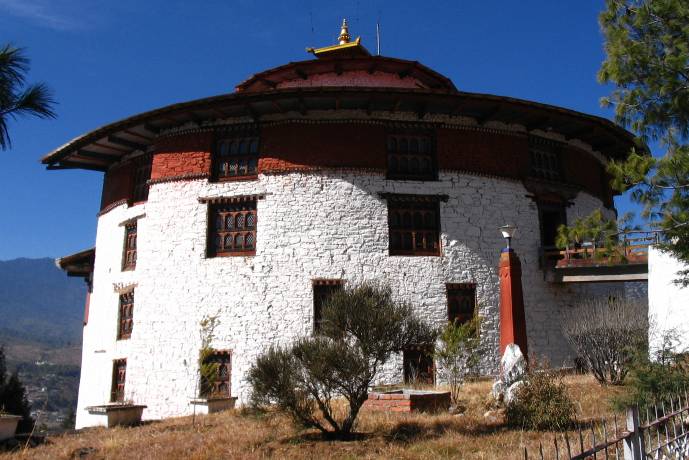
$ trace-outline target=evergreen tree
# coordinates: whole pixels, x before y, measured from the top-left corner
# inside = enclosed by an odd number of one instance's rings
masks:
[[[0,410],[16,415],[20,415],[23,417],[19,422],[16,432],[23,433],[30,432],[35,424],[30,414],[30,405],[27,399],[25,389],[19,378],[16,370],[8,379],[7,377],[6,360],[3,346],[0,346]]]
[[[641,141],[657,140],[666,153],[661,157],[652,157],[642,148],[634,149],[625,161],[612,161],[607,169],[613,177],[612,186],[620,192],[630,191],[632,200],[643,206],[643,216],[652,227],[663,231],[665,237],[661,246],[680,260],[689,263],[689,3],[685,0],[606,0],[606,9],[599,18],[605,39],[606,58],[598,74],[599,81],[616,85],[611,95],[602,101],[603,106],[614,106],[616,121],[635,131]],[[678,282],[689,285],[689,271],[683,271]]]
[[[4,387],[2,397],[2,401],[6,411],[13,414],[22,416],[17,428],[17,432],[22,433],[28,433],[33,429],[34,421],[30,414],[30,405],[27,399],[25,389],[18,376],[17,370],[11,374]]]

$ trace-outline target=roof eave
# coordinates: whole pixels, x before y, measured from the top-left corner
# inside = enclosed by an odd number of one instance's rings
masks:
[[[610,156],[623,156],[635,143],[634,136],[610,120],[550,105],[501,96],[443,90],[346,87],[320,87],[279,89],[261,92],[233,93],[175,104],[133,116],[101,127],[80,136],[43,157],[41,161],[51,169],[82,168],[102,171],[125,156],[150,147],[160,131],[192,121],[204,122],[203,114],[209,114],[207,120],[246,116],[258,121],[263,115],[294,112],[302,117],[310,110],[323,110],[314,106],[324,100],[340,101],[347,98],[370,112],[372,104],[376,110],[416,111],[422,120],[424,113],[439,113],[472,116],[484,123],[493,120],[514,123],[533,122],[532,129],[542,126],[544,130],[551,126],[557,133],[562,129],[585,142],[602,145],[612,142],[617,148],[626,152]],[[582,132],[581,137],[575,136],[578,131]],[[138,136],[139,142],[131,142]]]

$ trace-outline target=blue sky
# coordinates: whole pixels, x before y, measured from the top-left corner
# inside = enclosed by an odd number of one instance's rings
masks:
[[[558,105],[611,118],[611,111],[600,108],[599,99],[611,90],[596,83],[595,74],[604,56],[597,18],[604,1],[567,2],[522,0],[480,1],[459,0],[424,2],[371,0],[325,1],[192,1],[19,0],[0,0],[0,42],[25,47],[32,62],[29,80],[48,82],[59,102],[57,120],[22,119],[9,125],[14,148],[2,153],[0,208],[0,261],[20,257],[57,257],[93,246],[103,174],[86,171],[48,171],[38,162],[41,156],[82,133],[133,114],[177,102],[229,92],[251,74],[292,61],[310,59],[304,47],[334,44],[342,18],[347,17],[353,37],[360,35],[365,46],[375,51],[375,23],[380,18],[383,55],[419,61],[447,76],[462,90],[511,96]],[[627,200],[617,199],[621,212],[631,208]]]

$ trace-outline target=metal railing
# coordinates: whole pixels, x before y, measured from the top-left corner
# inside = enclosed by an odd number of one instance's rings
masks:
[[[689,398],[686,392],[653,405],[642,408],[632,407],[627,410],[625,427],[621,427],[616,414],[611,420],[602,420],[584,425],[580,424],[575,433],[565,432],[559,438],[555,436],[551,444],[540,442],[538,453],[531,453],[524,447],[524,459],[539,459],[543,460],[547,458],[577,460],[591,459],[658,460],[678,460],[689,459]]]
[[[643,263],[647,262],[649,246],[660,243],[661,231],[631,231],[617,234],[619,243],[611,248],[597,246],[593,243],[584,243],[578,247],[569,248],[562,250],[554,248],[541,248],[541,265],[545,268],[554,266],[561,267],[592,265],[610,265],[630,263]],[[630,235],[640,235],[634,237]]]

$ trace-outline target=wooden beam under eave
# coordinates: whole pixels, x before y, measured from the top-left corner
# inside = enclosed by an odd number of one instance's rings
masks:
[[[396,112],[399,110],[402,100],[402,99],[398,97],[398,98],[395,99],[391,112]]]
[[[530,131],[541,128],[546,126],[550,123],[551,119],[550,117],[544,116],[545,117],[540,117],[534,120],[535,121],[528,122],[524,125],[528,132],[529,131]]]
[[[486,112],[480,116],[476,117],[477,122],[481,125],[483,124],[493,117],[499,113],[502,108],[502,106],[498,104],[490,109]]]
[[[92,151],[82,149],[77,152],[77,155],[84,158],[88,158],[92,159],[105,161],[111,163],[118,161],[120,157],[119,155],[115,155]]]
[[[593,141],[595,142],[590,142],[592,149],[596,150],[601,152],[616,146],[618,144],[614,141],[605,141],[597,142]]]
[[[52,164],[47,166],[48,171],[49,170],[79,169],[92,170],[102,172],[108,171],[109,165],[100,165],[79,163],[67,161],[62,161],[58,164]]]
[[[153,137],[157,136],[162,128],[161,127],[157,127],[151,124],[147,123],[143,125],[143,129],[153,135]]]
[[[129,148],[133,150],[139,150],[146,151],[147,145],[142,144],[119,137],[114,135],[111,135],[107,137],[108,142],[120,145]]]
[[[564,134],[566,139],[569,140],[569,139],[578,138],[583,134],[589,133],[594,134],[595,132],[595,127],[587,126],[583,127],[581,127],[570,132]]]
[[[154,137],[148,137],[135,132],[131,130],[124,130],[122,131],[133,137],[136,137],[143,140],[147,142],[149,142],[153,141]]]
[[[117,152],[125,153],[130,153],[130,149],[125,149],[108,145],[103,144],[100,142],[93,142],[93,145],[100,147],[104,149],[113,150]]]

